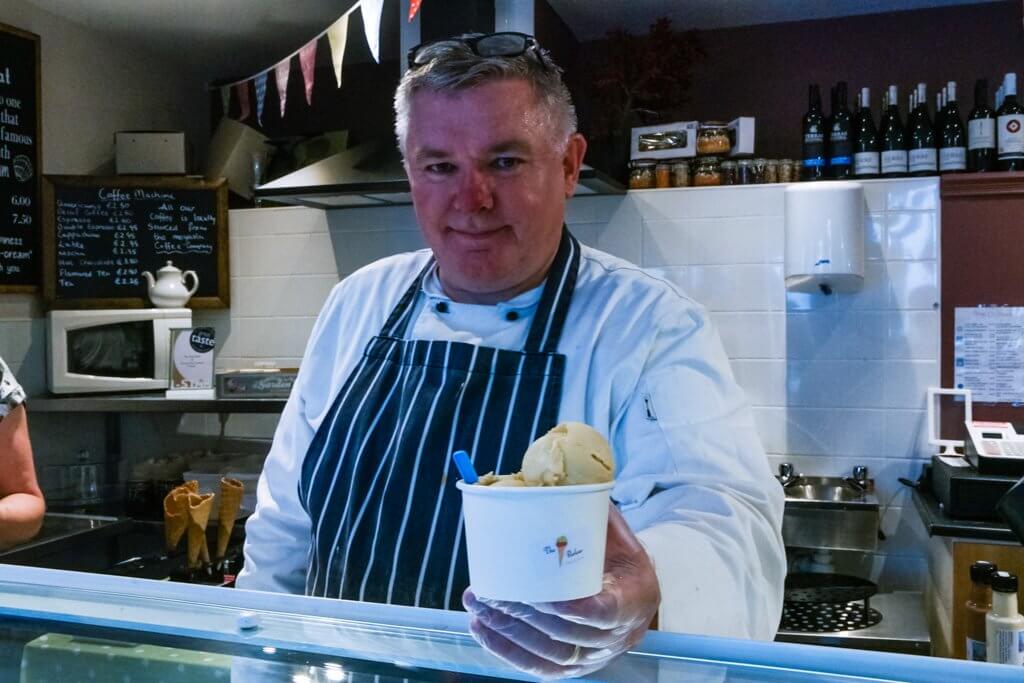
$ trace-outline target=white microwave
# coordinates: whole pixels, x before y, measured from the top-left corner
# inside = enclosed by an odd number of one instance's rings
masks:
[[[47,355],[48,385],[50,391],[57,394],[76,393],[136,391],[166,389],[169,385],[170,329],[192,327],[191,310],[186,308],[151,308],[114,310],[55,310],[48,313]]]

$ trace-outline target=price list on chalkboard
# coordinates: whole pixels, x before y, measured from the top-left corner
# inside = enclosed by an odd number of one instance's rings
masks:
[[[58,285],[61,289],[81,287],[83,280],[104,279],[113,289],[128,288],[122,296],[135,296],[141,283],[138,242],[139,225],[130,201],[109,195],[105,198],[92,202],[71,201],[58,198],[56,202],[56,219],[58,226],[57,247]]]
[[[0,24],[0,289],[30,289],[38,286],[40,278],[39,233],[39,155],[38,36]]]
[[[43,230],[43,291],[45,303],[52,308],[129,308],[151,306],[145,272],[154,274],[169,263],[182,271],[195,271],[198,286],[188,305],[194,308],[223,308],[229,306],[228,209],[226,180],[178,176],[77,176],[49,175],[44,177],[41,207]]]

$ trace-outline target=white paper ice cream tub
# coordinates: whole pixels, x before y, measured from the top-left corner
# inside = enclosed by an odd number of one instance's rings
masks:
[[[456,485],[462,492],[469,571],[471,588],[476,595],[492,599],[523,602],[546,602],[568,600],[592,596],[602,591],[609,500],[613,483],[543,487],[500,487],[472,485],[459,480]]]

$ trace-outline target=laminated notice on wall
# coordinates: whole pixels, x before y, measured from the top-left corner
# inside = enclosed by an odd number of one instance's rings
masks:
[[[955,312],[954,337],[954,384],[956,388],[971,389],[974,403],[1024,403],[1024,307],[956,307]]]

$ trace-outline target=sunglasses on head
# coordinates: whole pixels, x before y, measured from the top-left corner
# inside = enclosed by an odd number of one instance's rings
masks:
[[[466,46],[476,55],[482,57],[516,57],[528,52],[546,71],[548,67],[542,54],[539,44],[533,36],[517,32],[500,32],[467,38],[452,38],[426,42],[411,48],[408,53],[408,69],[413,70],[423,67],[439,55],[428,55],[428,48],[446,43],[453,43]]]

